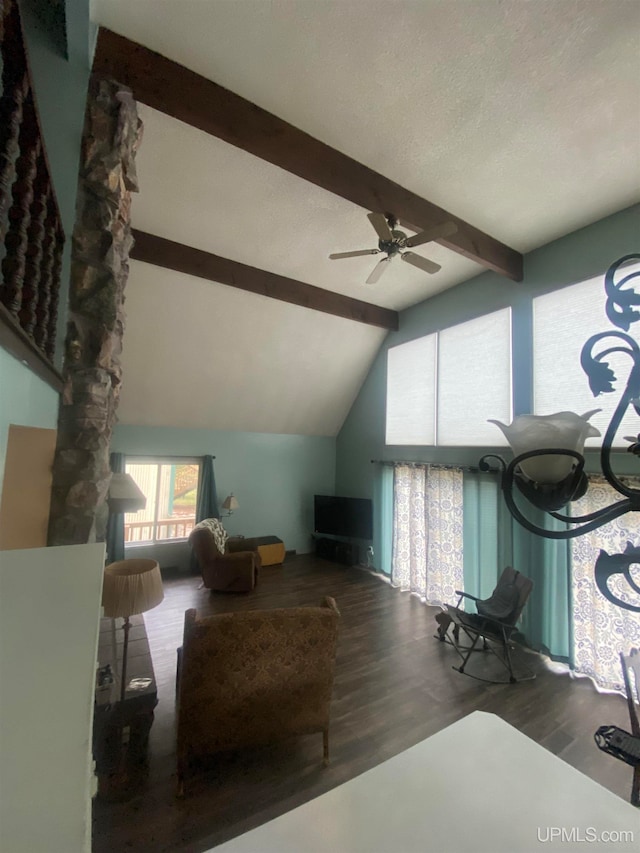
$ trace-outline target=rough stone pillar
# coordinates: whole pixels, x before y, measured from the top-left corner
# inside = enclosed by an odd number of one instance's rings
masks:
[[[130,90],[114,82],[94,77],[90,80],[81,154],[75,227],[73,234],[69,309],[63,374],[66,382],[60,404],[49,530],[49,545],[78,544],[104,540],[108,513],[106,499],[110,480],[109,451],[119,397],[122,371],[119,359],[125,322],[123,307],[129,254],[133,242],[130,226],[131,192],[138,190],[134,158],[142,137],[142,125]]]

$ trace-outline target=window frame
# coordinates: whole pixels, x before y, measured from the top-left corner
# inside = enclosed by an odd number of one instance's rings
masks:
[[[155,465],[159,470],[162,465],[178,466],[183,465],[195,465],[198,469],[198,475],[196,487],[196,507],[198,496],[198,484],[200,480],[202,463],[202,457],[165,455],[161,456],[152,456],[148,455],[140,456],[126,455],[125,464],[125,472],[129,465]],[[127,516],[135,516],[137,513],[124,513],[125,544],[125,548],[140,548],[187,542],[189,536],[166,538],[161,539],[157,538],[158,524],[158,510],[159,504],[158,495],[160,487],[160,473],[158,469],[156,489],[156,494],[154,518],[148,522],[152,530],[152,538],[141,541],[126,541]]]
[[[508,326],[507,331],[509,354],[507,365],[509,393],[509,414],[504,416],[509,424],[513,420],[515,409],[514,392],[514,310],[512,305],[502,305],[491,310],[443,328],[398,343],[387,348],[386,369],[385,426],[385,446],[407,446],[440,448],[469,447],[507,447],[508,443],[500,431],[496,429],[495,440],[489,444],[462,445],[441,440],[442,427],[439,416],[440,404],[439,388],[441,379],[441,334],[447,331],[502,312],[506,313]],[[389,430],[389,353],[393,350],[429,338],[435,338],[435,349],[433,365],[425,365],[425,369],[433,378],[433,424],[434,440],[433,444],[415,444],[405,441],[394,444],[387,441]],[[500,417],[499,413],[491,412],[491,417]]]

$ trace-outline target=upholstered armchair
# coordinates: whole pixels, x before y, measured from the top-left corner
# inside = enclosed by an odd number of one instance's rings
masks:
[[[293,735],[322,732],[325,764],[328,760],[328,733],[339,615],[334,599],[326,597],[320,607],[300,607],[227,613],[199,619],[193,609],[185,612],[184,640],[179,656],[177,715],[178,794],[184,794],[184,780],[192,759],[242,747],[263,744]]]
[[[244,592],[252,590],[257,582],[257,575],[261,562],[257,547],[253,546],[252,540],[244,539],[230,539],[219,519],[206,519],[195,526],[190,535],[189,542],[200,568],[205,587],[216,591]]]

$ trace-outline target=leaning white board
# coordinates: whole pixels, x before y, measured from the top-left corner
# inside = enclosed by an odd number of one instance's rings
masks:
[[[105,552],[104,543],[0,552],[0,853],[91,853],[92,726],[100,603]]]

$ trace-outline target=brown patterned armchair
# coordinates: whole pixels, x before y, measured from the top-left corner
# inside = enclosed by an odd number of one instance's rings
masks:
[[[179,659],[177,730],[178,795],[183,795],[185,776],[194,757],[265,743],[292,735],[322,732],[325,764],[328,760],[328,732],[339,616],[335,600],[327,596],[320,607],[300,607],[228,613],[199,619],[194,609],[186,610],[183,645]]]
[[[257,582],[257,575],[262,562],[254,541],[247,539],[230,539],[219,519],[208,519],[197,524],[189,535],[189,542],[200,568],[205,587],[216,591],[243,592],[251,591]]]

